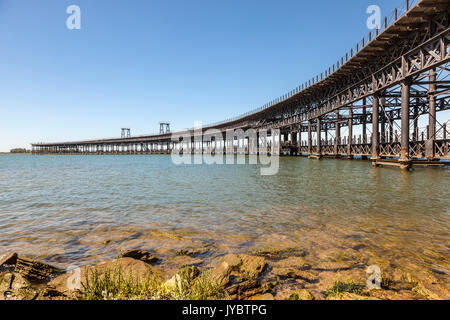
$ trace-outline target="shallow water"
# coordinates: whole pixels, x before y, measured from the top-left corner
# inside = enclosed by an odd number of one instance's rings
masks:
[[[259,166],[243,165],[213,165],[175,166],[167,155],[113,156],[39,156],[5,155],[0,157],[0,251],[11,250],[62,266],[91,263],[115,257],[120,250],[138,248],[157,250],[161,253],[181,248],[207,247],[215,254],[256,249],[301,247],[319,259],[331,254],[357,254],[410,265],[429,270],[446,278],[450,271],[448,260],[450,251],[450,173],[449,169],[417,169],[410,173],[388,168],[372,168],[369,162],[359,161],[329,160],[318,161],[301,158],[280,158],[280,172],[274,176],[261,176]]]

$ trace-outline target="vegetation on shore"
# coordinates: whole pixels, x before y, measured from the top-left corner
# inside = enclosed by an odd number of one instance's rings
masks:
[[[449,291],[437,283],[434,278],[419,278],[399,269],[392,270],[384,269],[381,284],[381,289],[371,290],[366,285],[367,276],[366,269],[358,263],[329,261],[312,264],[304,257],[304,253],[297,250],[284,251],[280,253],[263,251],[260,255],[238,254],[229,254],[217,257],[208,263],[191,257],[202,252],[193,250],[179,251],[175,257],[164,259],[156,257],[153,252],[138,250],[129,250],[118,255],[116,259],[103,262],[94,266],[85,266],[77,269],[77,273],[64,271],[41,262],[19,256],[15,253],[0,254],[0,299],[19,300],[193,300],[363,300],[372,299],[376,300],[447,299]],[[172,269],[165,263],[175,261],[179,267]],[[72,282],[76,277],[78,286],[72,286]],[[34,286],[37,280],[40,286]]]
[[[113,270],[107,269],[102,273],[96,268],[91,272],[87,272],[84,280],[82,283],[82,289],[79,294],[79,298],[85,300],[217,300],[224,299],[228,296],[225,291],[218,282],[213,279],[210,272],[205,271],[200,273],[199,269],[192,267],[187,267],[181,270],[170,284],[154,274],[149,273],[143,277],[135,276],[130,272],[125,274],[119,264]]]
[[[12,154],[24,154],[31,153],[31,151],[24,148],[13,148],[15,149],[11,149],[10,152]]]
[[[350,279],[343,281],[336,280],[333,285],[326,290],[326,294],[327,298],[334,297],[338,296],[343,293],[347,293],[362,294],[365,287],[364,285],[357,283]]]

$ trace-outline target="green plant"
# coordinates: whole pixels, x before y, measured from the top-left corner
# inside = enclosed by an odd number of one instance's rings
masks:
[[[101,274],[96,268],[92,271],[86,273],[85,280],[82,284],[83,289],[81,295],[81,299],[90,300],[210,300],[227,299],[228,297],[226,292],[211,276],[209,271],[205,271],[199,274],[198,269],[190,268],[183,268],[175,277],[175,286],[168,286],[162,279],[152,274],[148,274],[144,278],[140,278],[131,274],[124,275],[119,265],[112,270],[106,270]]]
[[[87,271],[85,277],[85,282],[81,284],[83,285],[82,298],[88,300],[140,300],[148,298],[155,294],[155,289],[157,289],[162,281],[150,274],[143,279],[133,276],[131,273],[124,277],[120,266],[116,266],[113,270],[106,269],[101,275],[96,267],[92,272]]]
[[[361,284],[356,283],[352,280],[342,281],[338,281],[336,280],[333,285],[327,289],[326,294],[327,297],[334,296],[336,296],[340,294],[345,292],[350,293],[361,294],[365,286]]]
[[[388,289],[392,287],[395,283],[391,278],[386,277],[382,277],[381,283],[381,287],[384,289]]]
[[[11,148],[10,153],[19,154],[26,153],[30,153],[30,151],[23,148],[14,148],[16,149],[12,149]]]

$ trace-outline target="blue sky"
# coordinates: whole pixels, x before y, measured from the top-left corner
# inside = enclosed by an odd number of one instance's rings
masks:
[[[289,0],[207,0],[176,1],[172,0],[39,0],[0,0],[0,152],[15,147],[29,147],[30,142],[72,140],[120,136],[120,127],[130,127],[133,135],[157,132],[159,120],[170,121],[174,129],[192,127],[195,120],[211,123],[238,115],[257,107],[290,90],[328,68],[368,33],[366,8],[373,4],[380,5],[383,15],[390,14],[395,7],[404,3],[400,0],[293,1]],[[66,8],[73,3],[81,8],[81,30],[67,30],[66,25]]]

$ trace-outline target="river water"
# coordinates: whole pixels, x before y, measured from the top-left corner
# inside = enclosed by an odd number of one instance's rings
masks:
[[[272,176],[261,176],[259,165],[174,165],[169,155],[109,156],[54,156],[2,155],[0,159],[0,251],[11,250],[64,267],[73,264],[94,263],[114,257],[122,250],[133,248],[155,250],[161,255],[183,248],[206,248],[211,256],[231,252],[291,248],[303,248],[318,260],[333,254],[398,263],[429,271],[446,278],[450,271],[449,259],[450,247],[450,169],[420,168],[410,172],[387,168],[372,168],[369,162],[338,160],[310,160],[302,158],[281,158],[279,174]]]

